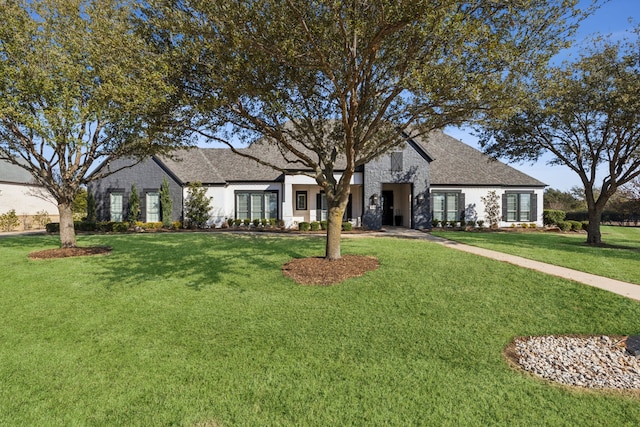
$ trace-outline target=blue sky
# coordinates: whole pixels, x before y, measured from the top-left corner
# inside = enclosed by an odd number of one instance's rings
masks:
[[[621,38],[624,32],[631,29],[640,23],[640,0],[611,0],[603,5],[591,16],[583,21],[575,37],[576,41],[569,54],[579,48],[589,36],[598,33],[604,35],[613,34],[615,38]],[[549,166],[544,159],[534,164],[527,163],[511,165],[548,185],[552,188],[567,191],[572,187],[577,186],[582,187],[581,181],[575,173],[565,166]],[[477,139],[466,129],[447,128],[446,132],[468,144],[477,147]],[[591,4],[591,0],[581,0],[579,3],[581,7],[587,7]]]

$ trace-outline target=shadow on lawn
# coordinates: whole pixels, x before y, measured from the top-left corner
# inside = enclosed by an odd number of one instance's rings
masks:
[[[309,249],[314,243],[304,243],[300,240],[285,238],[244,235],[228,235],[201,233],[193,234],[177,233],[175,234],[161,234],[109,236],[99,241],[113,247],[113,254],[98,261],[102,268],[100,274],[108,283],[107,287],[122,286],[133,286],[137,284],[156,280],[159,282],[173,279],[188,280],[187,287],[197,291],[206,287],[219,284],[233,286],[243,282],[250,276],[280,272],[282,265],[292,258],[299,258],[309,255],[301,252],[305,248]]]

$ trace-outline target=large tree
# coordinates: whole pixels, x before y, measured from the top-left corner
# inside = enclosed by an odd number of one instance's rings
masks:
[[[260,139],[278,147],[291,166],[284,168],[269,164],[276,169],[310,175],[325,192],[328,206],[327,259],[340,258],[341,219],[349,198],[351,178],[357,168],[405,141],[406,135],[426,135],[429,131],[509,109],[517,103],[519,81],[549,59],[563,43],[578,15],[574,0],[482,0],[326,1],[292,0],[157,0],[145,18],[156,26],[156,40],[165,46],[178,48],[183,54],[181,62],[192,111],[200,119],[194,127],[210,140],[223,142],[235,149],[244,143]],[[251,152],[235,151],[249,157]],[[339,166],[340,176],[334,175]]]
[[[564,165],[574,171],[582,181],[589,220],[587,243],[597,245],[602,243],[600,228],[601,216],[607,203],[619,188],[640,175],[640,70],[640,40],[638,36],[639,29],[632,38],[617,42],[606,39],[596,39],[596,45],[574,62],[566,62],[560,66],[551,68],[536,78],[529,87],[529,101],[521,112],[509,118],[490,121],[482,133],[481,144],[488,153],[515,161],[539,159],[544,153],[552,153],[551,163]],[[600,182],[599,173],[603,176]]]
[[[24,0],[0,2],[0,122],[0,157],[29,171],[37,183],[41,185],[58,201],[61,247],[76,247],[72,213],[73,199],[87,182],[116,171],[103,168],[101,173],[89,175],[97,160],[108,162],[120,157],[135,157],[140,159],[157,152],[163,152],[179,144],[180,139],[170,137],[166,129],[176,130],[171,106],[175,92],[169,82],[171,68],[160,54],[135,31],[133,6],[127,0]]]

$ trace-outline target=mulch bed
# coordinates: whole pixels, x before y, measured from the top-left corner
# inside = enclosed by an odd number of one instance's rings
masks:
[[[100,246],[94,247],[86,247],[64,248],[59,248],[33,252],[29,254],[29,258],[34,259],[48,259],[72,257],[99,255],[105,255],[111,253],[112,247]]]
[[[289,262],[282,267],[283,274],[291,278],[298,283],[304,285],[319,285],[326,286],[339,283],[349,278],[362,276],[367,272],[378,268],[379,264],[378,260],[373,257],[350,255],[346,255],[337,260],[329,260],[319,257],[314,257],[294,259]]]

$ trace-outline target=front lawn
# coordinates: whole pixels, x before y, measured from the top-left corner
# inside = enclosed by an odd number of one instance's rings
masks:
[[[80,236],[79,245],[112,245],[112,255],[69,259],[28,260],[27,253],[57,246],[55,237],[16,237],[0,239],[0,425],[24,426],[115,425],[245,426],[268,425],[312,426],[343,425],[523,426],[540,425],[639,425],[640,401],[634,397],[611,393],[571,390],[535,379],[508,366],[500,353],[514,336],[558,334],[637,334],[640,330],[640,304],[621,296],[422,241],[381,238],[344,239],[342,253],[378,256],[381,267],[362,276],[331,287],[301,286],[283,276],[280,267],[291,258],[322,255],[323,239],[199,233]]]
[[[640,284],[640,228],[634,227],[603,226],[601,230],[602,234],[602,241],[609,247],[591,247],[586,245],[586,234],[572,233],[561,233],[534,231],[516,232],[512,231],[498,232],[461,232],[433,231],[434,235],[476,246],[494,250],[602,276],[638,284]]]

